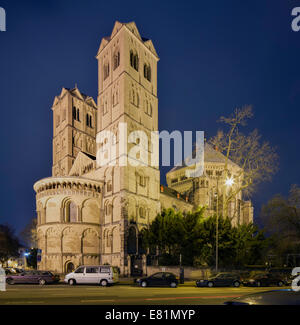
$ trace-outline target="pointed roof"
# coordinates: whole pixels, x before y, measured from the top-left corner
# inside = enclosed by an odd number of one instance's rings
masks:
[[[206,142],[205,141],[204,148],[204,163],[225,163],[226,158],[221,152],[214,149],[213,146]],[[188,167],[185,162],[184,160],[182,163],[182,166],[176,166],[171,169],[167,174],[181,169],[187,167]],[[228,162],[230,164],[238,167],[238,165],[237,165],[229,159]]]
[[[126,23],[122,23],[118,21],[116,21],[113,28],[111,35],[106,37],[103,37],[100,44],[99,49],[96,56],[97,59],[100,53],[105,47],[113,38],[123,26],[124,26],[140,40],[152,53],[153,54],[158,58],[158,55],[151,40],[146,38],[142,37],[141,36],[136,25],[134,21]]]
[[[61,92],[60,95],[54,97],[53,108],[58,102],[58,101],[62,99],[65,95],[67,93],[71,94],[71,95],[76,97],[97,109],[97,106],[93,98],[79,91],[76,84],[76,86],[72,89],[63,87]]]
[[[158,57],[158,55],[154,47],[152,40],[148,39],[144,41],[145,46],[154,54]]]

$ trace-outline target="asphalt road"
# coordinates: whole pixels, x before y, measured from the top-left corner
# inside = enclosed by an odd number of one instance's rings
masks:
[[[278,287],[256,288],[257,287],[223,288],[198,288],[191,284],[180,286],[177,288],[166,288],[162,287],[158,288],[142,288],[135,285],[126,285],[122,284],[106,287],[86,285],[69,286],[64,284],[58,284],[56,285],[47,285],[43,286],[37,285],[15,285],[7,286],[7,290],[3,292],[0,291],[0,305],[92,305],[167,305],[169,304],[174,305],[178,304],[183,305],[187,305],[191,304],[196,305],[216,305],[232,299],[239,296],[252,293],[278,289]]]

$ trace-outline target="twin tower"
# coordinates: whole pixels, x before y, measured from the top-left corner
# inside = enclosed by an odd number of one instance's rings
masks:
[[[151,40],[142,38],[134,22],[128,23],[116,22],[110,36],[103,38],[96,57],[98,61],[98,96],[96,105],[93,98],[80,92],[78,88],[71,89],[63,88],[61,94],[55,97],[53,105],[53,158],[52,177],[40,180],[33,185],[36,192],[38,247],[43,251],[39,269],[48,269],[60,272],[68,272],[81,264],[103,264],[107,263],[120,267],[122,273],[128,274],[133,260],[128,256],[138,256],[142,249],[139,240],[139,230],[148,225],[160,211],[160,173],[158,167],[149,166],[119,166],[118,162],[120,158],[119,147],[120,140],[119,123],[126,123],[128,135],[134,130],[143,130],[150,140],[152,131],[158,130],[157,65],[159,59]],[[103,166],[96,159],[96,150],[105,150],[105,143],[96,143],[96,135],[102,131],[110,131],[115,136],[112,144],[116,149],[116,164]],[[149,143],[147,149],[150,155],[155,148]],[[128,151],[136,143],[128,144]]]
[[[33,185],[36,193],[37,226],[38,248],[42,250],[41,259],[38,265],[39,269],[45,269],[57,272],[69,272],[79,265],[88,264],[94,265],[107,264],[118,266],[122,274],[130,274],[132,266],[145,267],[145,253],[141,244],[139,233],[142,228],[147,227],[163,208],[173,208],[184,213],[192,210],[200,205],[206,206],[206,215],[210,216],[216,213],[216,190],[218,182],[224,176],[225,157],[206,142],[204,149],[204,174],[196,178],[186,176],[187,165],[175,167],[166,174],[168,187],[160,185],[160,168],[150,161],[153,153],[158,152],[158,143],[152,142],[151,132],[158,130],[157,67],[158,57],[152,41],[141,37],[134,22],[124,24],[116,22],[110,36],[102,39],[99,50],[96,57],[98,61],[98,96],[96,105],[92,97],[85,95],[76,87],[72,89],[63,88],[60,95],[56,96],[52,107],[53,113],[53,159],[52,176],[38,181]],[[232,219],[233,224],[253,222],[253,208],[250,201],[244,201],[240,191],[231,201],[228,208],[228,214]],[[125,166],[119,162],[126,160],[136,146],[140,147],[142,152],[147,154],[148,162],[137,166],[130,163]],[[135,131],[142,131],[148,140],[136,138],[128,144],[125,153],[121,145]],[[240,167],[229,161],[228,166],[231,175],[241,175]],[[120,124],[127,126],[126,133],[120,134]],[[97,137],[107,131],[108,137]],[[112,149],[116,153],[112,156],[108,149]],[[223,191],[229,191],[223,186]]]

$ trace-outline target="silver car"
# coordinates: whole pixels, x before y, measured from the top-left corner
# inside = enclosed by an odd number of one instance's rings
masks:
[[[70,273],[65,276],[64,282],[70,285],[81,284],[98,284],[102,286],[106,286],[109,284],[113,284],[119,282],[119,273],[117,268],[112,266],[107,265],[99,266],[92,265],[84,266],[79,266],[74,272]]]

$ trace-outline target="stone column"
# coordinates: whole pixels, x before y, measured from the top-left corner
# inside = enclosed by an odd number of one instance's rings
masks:
[[[42,224],[46,223],[46,207],[43,207],[41,211],[41,222]]]
[[[62,206],[60,209],[60,220],[63,224],[64,220],[64,209]]]
[[[78,222],[82,222],[82,210],[80,206],[77,206],[77,220]]]

